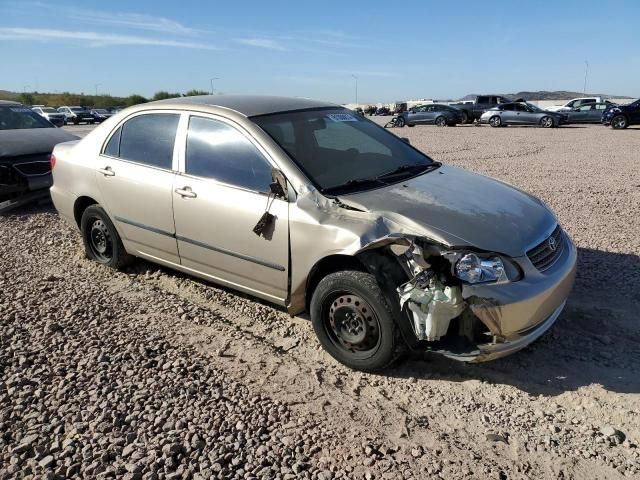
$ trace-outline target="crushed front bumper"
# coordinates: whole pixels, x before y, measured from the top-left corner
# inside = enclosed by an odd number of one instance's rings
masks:
[[[478,345],[474,351],[457,354],[445,354],[460,361],[477,362],[491,360],[505,356],[524,348],[538,338],[551,327],[563,309],[574,282],[578,251],[568,236],[564,233],[564,250],[552,267],[540,273],[527,257],[515,258],[523,272],[523,280],[507,284],[468,286],[463,290],[463,295],[469,304],[472,312],[489,329],[493,342]]]

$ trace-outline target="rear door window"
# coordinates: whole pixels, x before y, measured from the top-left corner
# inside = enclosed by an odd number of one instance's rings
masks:
[[[173,154],[175,138],[179,119],[179,115],[170,113],[141,114],[125,122],[121,127],[118,158],[168,170],[172,169]],[[111,148],[110,141],[106,148]]]
[[[479,96],[477,99],[477,103],[479,104],[483,104],[490,103],[490,97],[486,96]]]
[[[270,163],[247,137],[234,127],[214,119],[192,116],[189,122],[187,137],[185,172],[191,175],[214,179],[220,182],[258,192],[269,193],[272,180]],[[292,139],[293,132],[290,127],[283,127],[281,133],[286,138]]]

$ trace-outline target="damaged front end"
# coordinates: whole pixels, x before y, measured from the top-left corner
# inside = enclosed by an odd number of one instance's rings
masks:
[[[411,326],[404,329],[405,339],[414,350],[429,350],[461,361],[476,362],[489,360],[507,355],[523,348],[544,333],[554,322],[560,313],[573,282],[575,267],[575,249],[567,237],[567,262],[552,278],[532,284],[523,280],[523,269],[520,262],[492,254],[453,249],[442,245],[432,244],[420,238],[406,238],[384,247],[405,273],[405,281],[393,285],[380,274],[383,269],[378,268],[376,272],[382,282],[387,284],[387,292],[397,299],[399,322]],[[370,251],[367,264],[373,264]]]

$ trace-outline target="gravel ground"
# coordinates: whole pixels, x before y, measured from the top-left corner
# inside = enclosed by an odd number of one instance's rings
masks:
[[[433,158],[505,180],[545,199],[580,249],[579,278],[566,310],[551,331],[528,349],[508,358],[481,365],[465,365],[434,356],[411,358],[380,376],[345,370],[319,349],[309,322],[247,297],[139,260],[125,272],[113,272],[85,260],[78,233],[59,219],[50,206],[30,207],[0,219],[0,479],[29,478],[384,478],[567,479],[640,477],[640,328],[636,317],[640,298],[640,153],[640,129],[618,132],[599,126],[554,129],[473,127],[419,127],[394,130]]]

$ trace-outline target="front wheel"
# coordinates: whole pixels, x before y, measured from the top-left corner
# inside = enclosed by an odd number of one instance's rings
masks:
[[[115,269],[119,269],[125,266],[131,262],[133,257],[126,252],[123,245],[120,237],[115,227],[102,207],[98,205],[90,205],[83,213],[81,219],[81,231],[86,254],[88,258]]]
[[[489,119],[489,123],[491,127],[498,128],[496,127],[501,127],[502,123],[502,121],[500,117],[498,116],[494,116]]]
[[[466,111],[462,111],[461,115],[462,119],[461,122],[462,124],[466,124],[469,123],[469,116],[467,112]]]
[[[436,118],[435,123],[436,126],[443,127],[447,126],[447,122],[445,118],[441,116]]]
[[[544,128],[550,128],[554,127],[554,119],[548,116],[544,116],[540,121],[540,126]]]
[[[404,127],[406,123],[404,117],[400,116],[398,116],[396,122],[396,126],[399,127]]]
[[[628,127],[628,123],[627,118],[623,115],[617,115],[611,120],[611,125],[613,129],[624,129]]]
[[[401,344],[391,310],[374,276],[366,272],[354,271],[343,271],[330,274],[320,281],[313,294],[310,307],[313,328],[323,348],[334,358],[341,363],[353,369],[365,371],[377,371],[389,366],[398,356]]]

